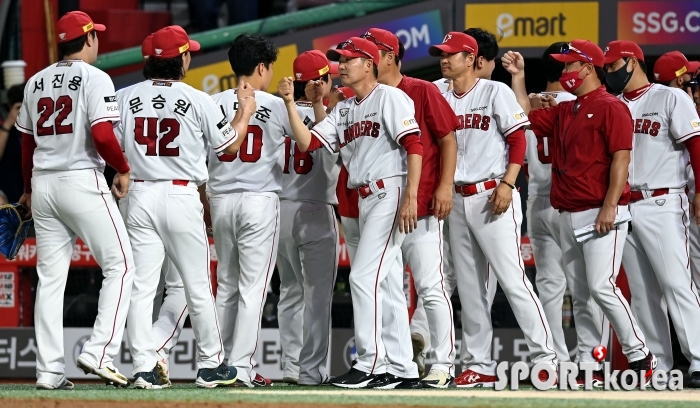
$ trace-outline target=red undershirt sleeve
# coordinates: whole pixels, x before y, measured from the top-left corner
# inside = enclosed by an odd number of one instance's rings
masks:
[[[509,134],[506,138],[506,143],[509,147],[509,164],[518,164],[522,166],[524,162],[525,156],[526,146],[526,142],[525,133],[522,127]]]
[[[400,143],[405,149],[408,155],[416,154],[422,156],[423,154],[423,147],[422,142],[420,138],[417,134],[413,133],[405,136],[400,139]]]
[[[32,194],[31,182],[33,166],[33,156],[36,145],[33,135],[22,132],[22,172],[24,188],[24,194]]]
[[[691,167],[693,170],[695,177],[695,189],[696,193],[700,192],[700,137],[695,136],[689,139],[684,142],[685,145],[689,153]]]
[[[323,147],[323,146],[317,137],[316,137],[312,134],[311,140],[307,149],[307,152],[311,152]]]
[[[101,122],[92,126],[92,135],[96,150],[104,160],[120,174],[128,173],[130,168],[114,133],[112,122],[107,121],[105,122]]]

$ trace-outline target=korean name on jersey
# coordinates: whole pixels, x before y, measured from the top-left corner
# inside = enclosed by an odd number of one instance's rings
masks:
[[[207,181],[206,155],[208,146],[218,154],[235,141],[237,136],[235,131],[218,108],[207,94],[179,81],[147,80],[122,90],[117,95],[122,118],[117,133],[130,164],[132,179],[143,180],[184,180],[193,181],[199,185]]]
[[[419,135],[420,131],[414,116],[415,112],[413,102],[402,90],[379,84],[363,99],[352,98],[340,102],[326,118],[315,126],[311,131],[330,152],[340,149],[340,155],[349,175],[348,188],[355,188],[380,179],[407,175],[406,152],[398,142],[403,136],[413,133]]]

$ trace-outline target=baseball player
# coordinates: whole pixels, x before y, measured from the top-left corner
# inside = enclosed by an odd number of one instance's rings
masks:
[[[477,28],[469,28],[463,32],[476,39],[478,48],[475,67],[475,71],[477,78],[490,80],[495,66],[495,59],[499,51],[499,47],[493,34],[485,30]],[[431,349],[427,315],[421,299],[418,299],[416,310],[411,320],[411,327],[414,356],[414,361],[418,364],[419,370],[424,369],[424,358],[427,350]],[[447,293],[451,297],[457,285],[457,280],[453,265],[449,235],[449,218],[444,218],[443,223],[443,268]],[[477,356],[476,359],[486,358],[481,356],[491,356],[491,343],[486,344],[481,340],[472,342],[462,341],[460,348],[460,360],[462,368],[466,369],[470,356]],[[491,269],[487,265],[488,275],[486,282],[486,300],[490,311],[497,289],[497,280]],[[491,323],[472,328],[479,332],[473,331],[472,336],[476,339],[489,339],[493,336]],[[468,324],[468,310],[461,308],[461,319],[463,331],[461,338],[465,339],[469,336],[463,330]],[[446,79],[450,84],[452,80]],[[445,94],[448,90],[441,92]]]
[[[685,189],[687,181],[686,167],[691,156],[691,165],[700,166],[700,122],[690,96],[681,90],[658,84],[649,84],[642,49],[632,41],[611,41],[605,51],[606,82],[614,92],[621,92],[618,98],[628,106],[635,124],[629,180],[631,190],[630,207],[633,228],[628,234],[622,259],[632,294],[632,306],[641,329],[645,334],[649,349],[657,356],[659,369],[667,372],[674,368],[668,318],[670,312],[682,351],[690,363],[691,387],[700,387],[700,324],[695,317],[700,316],[700,302],[690,273],[688,240],[689,204]],[[655,77],[663,81],[687,68],[688,62],[682,54],[659,59],[654,66]],[[695,212],[700,211],[700,195],[692,203]]]
[[[700,227],[694,222],[690,222],[689,244],[690,250],[690,267],[693,279],[696,286],[700,285]],[[695,177],[692,169],[690,165],[686,167],[688,174],[688,191],[689,200],[692,202],[696,193],[695,186]],[[693,98],[695,105],[696,112],[700,114],[700,88],[696,84],[693,94]],[[699,68],[694,71],[693,80],[698,81],[697,73]],[[694,65],[699,64],[699,62],[694,61],[689,62]],[[699,215],[691,212],[691,218]]]
[[[360,238],[350,276],[355,327],[355,339],[358,355],[357,361],[349,372],[331,380],[331,384],[345,388],[421,388],[417,368],[412,361],[408,316],[402,281],[403,265],[400,248],[406,234],[417,228],[417,193],[420,176],[422,148],[412,100],[398,89],[376,83],[379,50],[372,41],[352,36],[340,48],[328,51],[329,60],[340,60],[339,71],[343,85],[350,86],[357,97],[340,102],[331,113],[309,131],[295,112],[291,89],[291,78],[282,79],[278,88],[285,101],[296,140],[301,151],[312,151],[323,146],[332,152],[338,150],[349,174],[348,187],[357,188],[360,198]]]
[[[533,363],[550,363],[556,371],[557,356],[553,348],[551,331],[541,305],[526,275],[520,248],[520,224],[522,220],[520,197],[513,184],[522,165],[525,153],[525,137],[523,127],[529,123],[513,94],[504,84],[476,77],[474,66],[478,45],[472,36],[459,32],[449,32],[442,44],[429,47],[430,55],[439,57],[443,75],[453,81],[454,90],[444,95],[457,114],[460,124],[457,131],[458,155],[452,210],[449,217],[450,229],[450,242],[457,279],[457,287],[462,307],[468,311],[464,342],[478,344],[490,349],[492,333],[491,329],[487,339],[474,337],[483,325],[490,327],[491,321],[486,282],[491,268],[511,303],[517,320],[526,337]],[[455,379],[457,387],[493,387],[496,380],[496,363],[486,352],[469,356],[466,370]],[[543,380],[547,380],[547,371],[536,374]]]
[[[536,263],[537,271],[535,278],[539,298],[550,326],[555,350],[560,361],[566,362],[570,361],[569,352],[565,342],[562,324],[562,304],[567,285],[567,278],[562,266],[559,214],[552,206],[550,198],[551,180],[551,164],[541,162],[538,157],[537,140],[533,130],[526,130],[526,160],[529,177],[527,210],[528,232]],[[535,96],[553,98],[558,103],[575,99],[574,95],[563,90],[559,81],[564,65],[556,60],[551,59],[549,55],[560,53],[567,43],[559,42],[551,45],[542,55],[542,63],[547,82],[545,91]],[[595,312],[602,313],[597,306]]]
[[[400,71],[400,61],[404,53],[404,46],[392,32],[373,27],[362,37],[376,43],[381,55],[378,67],[378,82],[404,91],[412,100],[416,108],[415,117],[420,128],[423,148],[421,179],[418,189],[418,228],[406,236],[401,247],[404,261],[410,266],[418,295],[430,328],[428,337],[432,337],[436,360],[429,373],[422,381],[424,385],[437,388],[446,388],[454,378],[454,358],[455,352],[453,314],[445,277],[442,268],[443,237],[442,220],[448,216],[452,206],[452,192],[457,153],[457,147],[454,132],[458,125],[457,119],[452,109],[439,92],[431,83],[402,75]]]
[[[209,180],[207,188],[210,194],[211,216],[217,254],[219,259],[217,270],[217,309],[221,323],[225,350],[230,364],[238,370],[237,385],[251,387],[271,386],[272,382],[254,371],[255,363],[253,357],[257,348],[263,310],[278,251],[280,216],[279,197],[282,187],[282,166],[278,165],[285,148],[285,135],[291,134],[284,105],[281,99],[266,92],[273,75],[273,67],[278,52],[272,41],[263,37],[243,34],[235,39],[229,51],[229,61],[238,80],[247,82],[254,88],[258,109],[250,120],[246,136],[239,154],[218,157],[212,152],[209,157]],[[237,90],[227,90],[212,97],[230,119],[238,108]]]
[[[306,385],[319,385],[329,379],[328,361],[330,341],[332,297],[339,257],[339,237],[333,204],[337,204],[335,190],[339,170],[338,155],[322,150],[311,152],[301,152],[292,138],[286,136],[282,166],[282,190],[280,194],[280,239],[277,262],[280,279],[280,298],[278,304],[278,318],[285,382]],[[313,102],[325,111],[322,100],[330,96],[331,90],[330,63],[323,52],[314,50],[302,53],[293,61],[294,79],[294,97],[298,114],[310,128],[315,123]],[[304,90],[308,85],[320,88],[320,92],[314,94],[316,100],[308,100]]]
[[[162,388],[156,366],[157,356],[151,328],[151,310],[165,254],[172,260],[181,276],[198,346],[198,370],[196,386],[208,388],[235,383],[237,371],[224,363],[224,350],[211,285],[209,267],[209,245],[197,186],[207,181],[205,148],[209,144],[216,153],[235,154],[240,146],[239,133],[245,134],[248,119],[255,110],[254,99],[242,98],[241,107],[232,127],[219,111],[209,96],[181,82],[191,62],[190,52],[199,50],[200,44],[190,39],[180,26],[170,26],[157,31],[152,37],[153,55],[147,60],[144,71],[149,79],[125,92],[120,99],[121,115],[120,130],[126,155],[133,167],[131,191],[123,205],[127,229],[134,246],[134,258],[139,271],[135,277],[127,329],[133,362],[134,386],[138,388]],[[240,93],[245,86],[239,86]]]
[[[574,316],[576,323],[580,361],[595,362],[591,349],[601,343],[604,321],[585,306],[592,300],[599,305],[615,330],[631,368],[640,374],[640,382],[649,382],[657,361],[646,345],[643,334],[631,312],[629,305],[615,284],[628,231],[629,211],[629,187],[627,180],[633,129],[629,111],[623,102],[609,94],[601,84],[604,61],[603,51],[595,44],[586,40],[573,40],[562,53],[552,54],[552,58],[566,64],[559,82],[565,90],[576,95],[577,100],[560,103],[550,108],[530,111],[531,106],[525,90],[523,57],[511,51],[507,52],[502,59],[504,67],[513,75],[512,86],[523,109],[530,114],[531,128],[537,137],[540,161],[552,161],[552,186],[550,196],[552,206],[560,212],[560,235],[565,269],[571,278],[569,284],[572,292]],[[594,379],[593,385],[600,385],[598,380]],[[579,378],[579,386],[584,382]]]
[[[96,31],[105,31],[105,25],[97,24],[84,12],[69,12],[59,19],[56,29],[59,51],[65,59],[49,66],[30,78],[25,89],[24,100],[15,127],[23,133],[23,165],[25,193],[19,201],[32,209],[36,232],[38,283],[35,307],[35,324],[37,347],[37,389],[73,389],[73,384],[66,379],[62,321],[64,290],[74,244],[78,236],[87,244],[101,268],[104,276],[96,321],[90,339],[85,343],[77,360],[80,368],[118,386],[128,386],[128,379],[118,372],[111,362],[119,349],[130,300],[134,275],[134,261],[128,236],[115,201],[103,176],[105,162],[117,170],[112,191],[118,197],[124,197],[128,191],[130,170],[112,129],[112,122],[119,122],[119,112],[114,97],[114,87],[108,75],[89,64],[96,62],[99,42]]]

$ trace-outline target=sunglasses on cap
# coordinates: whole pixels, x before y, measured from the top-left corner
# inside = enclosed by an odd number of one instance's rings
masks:
[[[561,54],[567,54],[572,52],[582,56],[587,59],[589,63],[593,63],[593,62],[592,58],[587,55],[583,52],[575,47],[570,43],[567,43],[567,44],[566,48],[562,50]]]
[[[372,55],[367,52],[366,51],[359,48],[349,41],[345,41],[347,42],[340,43],[337,49],[348,50],[355,51],[353,52],[358,52],[366,56],[368,59],[373,60],[373,59]]]
[[[694,78],[689,81],[687,81],[683,82],[681,86],[685,89],[688,88],[692,89],[694,92],[697,88],[698,90],[698,85],[699,83],[697,78]]]
[[[381,46],[386,48],[391,52],[395,52],[394,47],[391,46],[385,43],[380,41],[374,36],[370,33],[368,32],[364,34],[359,38],[367,39],[373,42],[379,46]]]

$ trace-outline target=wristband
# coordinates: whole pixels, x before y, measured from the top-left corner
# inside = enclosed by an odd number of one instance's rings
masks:
[[[505,184],[511,188],[511,189],[515,189],[516,188],[515,185],[512,184],[504,180],[501,180],[500,182]]]

